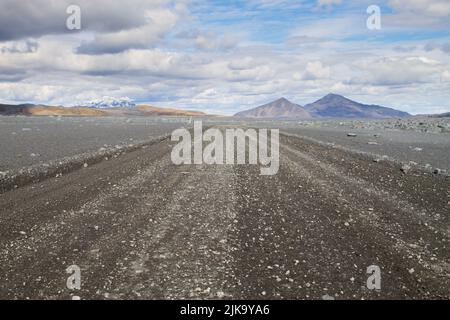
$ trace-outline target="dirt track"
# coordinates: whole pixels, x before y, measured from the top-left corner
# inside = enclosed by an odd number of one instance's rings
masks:
[[[388,162],[374,162],[368,158],[293,137],[281,136],[279,173],[274,176],[260,176],[259,166],[174,166],[170,159],[171,143],[167,140],[62,176],[14,190],[0,195],[0,299],[70,299],[71,295],[77,295],[84,299],[105,298],[156,299],[203,298],[320,299],[326,294],[337,299],[450,298],[450,264],[449,241],[450,181],[448,177],[417,171],[403,174],[397,166]],[[82,290],[70,292],[66,287],[66,268],[74,263],[82,269]],[[381,291],[373,291],[366,289],[366,267],[377,264],[381,269]]]

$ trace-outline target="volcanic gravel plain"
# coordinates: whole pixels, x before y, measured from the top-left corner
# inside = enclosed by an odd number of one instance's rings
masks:
[[[280,168],[275,176],[261,176],[259,165],[174,165],[171,160],[172,142],[169,135],[175,128],[192,126],[189,118],[68,118],[0,117],[0,299],[70,299],[74,296],[88,299],[450,299],[450,126],[448,118],[438,119],[298,121],[256,121],[227,118],[204,118],[204,128],[280,128]],[[81,268],[81,290],[67,289],[67,268],[73,264]],[[371,290],[367,286],[367,268],[376,265],[381,270],[381,289]]]

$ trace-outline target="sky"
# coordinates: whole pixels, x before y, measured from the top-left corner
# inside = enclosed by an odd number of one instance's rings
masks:
[[[301,105],[313,102],[330,92],[343,95],[359,102],[386,106],[413,113],[438,113],[450,111],[450,0],[361,0],[357,1],[335,0],[223,0],[129,0],[125,1],[103,0],[0,0],[0,103],[35,103],[53,105],[76,106],[103,99],[126,99],[142,104],[200,110],[215,114],[230,115],[283,97]],[[81,30],[70,30],[65,23],[71,15],[66,9],[71,5],[79,5],[81,16]],[[381,28],[374,30],[367,27],[367,19],[372,15],[366,11],[371,4],[380,7]]]

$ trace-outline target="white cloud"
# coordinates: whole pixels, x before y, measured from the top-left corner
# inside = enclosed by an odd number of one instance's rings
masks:
[[[393,30],[400,29],[409,29],[413,28],[419,30],[425,28],[433,30],[448,30],[450,27],[450,2],[447,0],[389,0],[388,4],[393,10],[392,14],[382,14],[383,27]]]
[[[317,2],[318,6],[323,6],[340,5],[342,2],[342,0],[318,0]]]
[[[450,71],[446,70],[442,72],[441,77],[441,81],[444,82],[450,82]]]
[[[396,10],[400,12],[407,12],[416,13],[422,15],[426,15],[434,17],[445,17],[450,15],[450,2],[447,0],[390,0],[389,5]]]
[[[425,57],[410,57],[406,58],[383,58],[374,60],[372,59],[367,59],[354,62],[354,66],[361,70],[361,74],[356,76],[351,79],[351,82],[368,84],[389,86],[390,85],[406,85],[414,83],[428,83],[433,81],[435,77],[443,67],[438,61],[435,61]]]
[[[303,75],[303,79],[306,80],[326,79],[330,77],[330,68],[326,66],[323,65],[322,62],[318,61],[313,61],[315,62],[308,62],[305,72]]]

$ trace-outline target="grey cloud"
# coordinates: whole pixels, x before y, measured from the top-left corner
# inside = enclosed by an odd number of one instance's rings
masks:
[[[143,49],[147,47],[143,44],[132,43],[124,42],[120,43],[116,43],[101,41],[93,41],[91,42],[84,42],[76,49],[76,53],[81,54],[92,55],[111,54],[115,54],[131,49]]]
[[[441,50],[441,51],[446,53],[450,53],[450,42],[446,43],[428,43],[424,46],[424,50],[428,52],[430,51],[437,50]]]
[[[126,30],[121,30],[118,32],[113,32],[96,34],[94,40],[82,43],[77,49],[77,53],[93,55],[106,54],[113,54],[122,52],[131,49],[145,49],[154,47],[166,34],[174,28],[179,18],[178,13],[166,8],[154,8],[156,9],[145,12],[145,18],[146,22],[144,25]]]
[[[1,0],[0,21],[0,41],[5,41],[44,36],[50,34],[60,34],[72,32],[66,29],[66,21],[68,17],[66,10],[69,5],[76,4],[80,6],[82,18],[82,29],[103,32],[114,32],[138,27],[146,24],[145,13],[145,9],[152,8],[166,2],[163,0],[147,1],[143,0],[128,0],[126,3],[121,1],[95,0],[97,1],[83,0],[60,0],[56,1],[48,0],[19,1],[15,0]]]
[[[0,83],[3,82],[17,82],[21,81],[27,77],[27,72],[23,70],[20,70],[15,68],[11,68],[5,67],[7,68],[0,67]]]
[[[407,47],[403,46],[397,46],[393,48],[394,51],[404,53],[408,53],[413,51],[417,49],[417,47],[415,46],[411,46]]]

